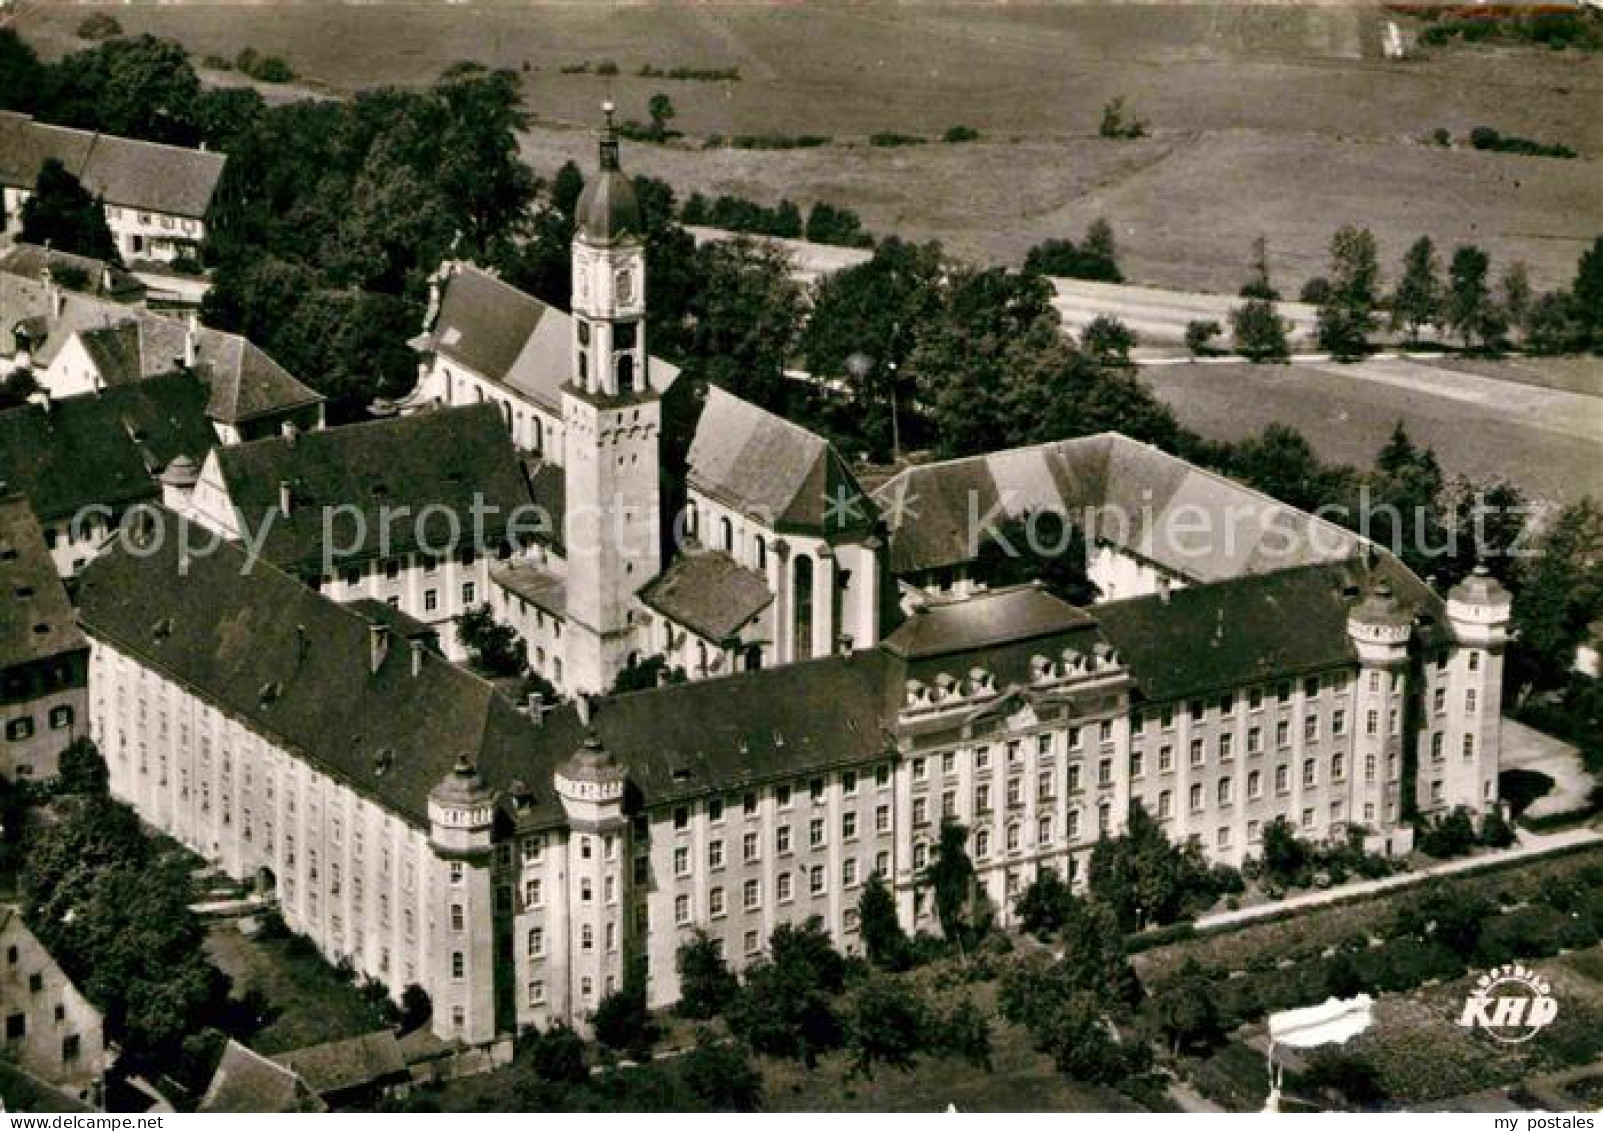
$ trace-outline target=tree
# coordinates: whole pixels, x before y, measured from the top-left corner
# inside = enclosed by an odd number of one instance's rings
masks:
[[[1093,848],[1087,875],[1090,895],[1113,915],[1121,930],[1134,931],[1150,923],[1165,924],[1177,921],[1199,903],[1212,903],[1213,894],[1208,866],[1195,842],[1173,845],[1160,826],[1139,803],[1132,804],[1126,828],[1119,837],[1102,836]]]
[[[858,902],[859,929],[866,955],[872,963],[884,969],[897,970],[905,966],[908,959],[908,940],[898,918],[894,896],[880,873],[876,871],[871,874],[863,886]]]
[[[1289,324],[1279,316],[1272,301],[1257,297],[1248,299],[1242,306],[1233,308],[1230,315],[1234,342],[1237,351],[1254,363],[1289,361],[1290,352],[1287,336]]]
[[[531,1058],[534,1070],[539,1078],[550,1083],[572,1085],[589,1081],[590,1073],[585,1057],[584,1042],[572,1028],[559,1021],[534,1041]]]
[[[1529,312],[1533,297],[1528,268],[1523,261],[1515,261],[1506,268],[1500,278],[1498,287],[1501,310],[1508,322],[1516,326],[1522,326]]]
[[[1540,293],[1531,303],[1522,326],[1525,349],[1532,354],[1547,355],[1563,353],[1584,343],[1584,334],[1575,315],[1576,304],[1568,294],[1556,291]]]
[[[754,1112],[760,1110],[763,1096],[762,1076],[738,1044],[718,1038],[707,1028],[697,1028],[695,1045],[677,1061],[680,1078],[695,1098],[709,1110],[717,1112]]]
[[[1222,326],[1215,320],[1192,320],[1187,323],[1185,330],[1185,345],[1193,355],[1200,356],[1212,352],[1211,342],[1222,333]]]
[[[40,103],[41,110],[47,106],[52,122],[152,141],[192,146],[197,139],[195,110],[201,84],[185,49],[177,42],[146,36],[114,38],[63,58],[53,70],[48,100]]]
[[[1081,248],[1082,256],[1087,266],[1093,273],[1090,277],[1113,283],[1123,282],[1123,277],[1117,265],[1117,251],[1113,229],[1106,219],[1098,217],[1088,226]]]
[[[1090,580],[1087,567],[1088,555],[1083,531],[1065,515],[1058,510],[1041,509],[999,522],[980,533],[979,553],[971,567],[971,577],[993,588],[1038,582],[1068,603],[1082,606],[1094,603],[1100,592]]]
[[[1055,869],[1042,866],[1033,881],[1020,892],[1015,903],[1015,910],[1023,929],[1043,940],[1056,933],[1067,921],[1073,909],[1074,896],[1069,886]]]
[[[106,796],[63,797],[57,804],[58,820],[42,829],[30,846],[23,878],[26,921],[71,978],[104,1014],[107,1038],[121,1042],[130,1066],[146,1071],[175,1062],[187,1037],[203,1028],[227,996],[227,979],[208,963],[203,948],[205,929],[189,906],[194,902],[193,883],[184,856],[159,850],[145,838],[134,812]]]
[[[699,927],[679,948],[676,955],[676,965],[680,979],[680,999],[674,1009],[682,1016],[698,1019],[709,1019],[723,1013],[735,999],[739,991],[738,981],[729,968],[716,942]]]
[[[1127,369],[1132,367],[1130,353],[1138,341],[1136,334],[1119,320],[1107,315],[1099,315],[1086,325],[1081,334],[1081,349],[1093,364],[1103,367]]]
[[[913,1066],[916,1055],[928,1040],[929,1010],[910,981],[883,974],[869,976],[856,990],[849,1005],[848,1024],[854,1071],[872,1078],[874,1064],[883,1063],[906,1071]]]
[[[1262,857],[1265,874],[1282,887],[1304,882],[1312,859],[1308,845],[1297,836],[1294,828],[1284,816],[1278,816],[1264,825]]]
[[[527,666],[527,646],[512,627],[497,622],[489,605],[482,604],[475,608],[466,610],[455,618],[457,640],[469,653],[472,663],[487,674],[500,677],[510,677],[520,675]]]
[[[666,684],[686,682],[687,675],[683,668],[670,666],[667,658],[659,653],[628,665],[618,672],[607,694],[614,695],[639,690],[651,689]]]
[[[57,250],[120,264],[121,259],[105,217],[104,204],[88,192],[77,178],[58,159],[51,157],[42,162],[32,194],[22,204],[20,241],[50,246]]]
[[[59,756],[57,788],[60,793],[105,796],[108,792],[109,774],[107,766],[93,740],[87,737],[80,737],[73,740]]]
[[[1603,511],[1593,499],[1587,498],[1563,507],[1550,521],[1537,546],[1537,554],[1524,562],[1513,598],[1512,617],[1516,642],[1510,658],[1516,687],[1552,687],[1562,684],[1573,665],[1576,648],[1590,624],[1603,615]]]
[[[1593,350],[1603,349],[1603,236],[1598,236],[1578,260],[1576,275],[1571,288],[1571,297],[1573,312],[1582,334]]]
[[[1409,339],[1417,342],[1424,325],[1440,326],[1444,315],[1444,298],[1440,276],[1440,266],[1433,241],[1428,237],[1421,237],[1412,244],[1405,253],[1402,272],[1391,299],[1390,324],[1393,330],[1407,328]]]
[[[1466,854],[1475,846],[1477,840],[1472,817],[1468,809],[1463,806],[1456,806],[1452,811],[1423,820],[1416,840],[1419,850],[1438,859],[1445,859]]]
[[[823,929],[821,920],[815,916],[799,927],[784,923],[770,935],[769,958],[748,965],[741,993],[729,1016],[730,1028],[757,1051],[774,1056],[799,1058],[812,1067],[821,1053],[840,1046],[844,1038],[844,1027],[832,1000],[843,988],[845,966]]]
[[[1236,445],[1228,461],[1229,474],[1249,485],[1302,510],[1312,512],[1333,500],[1345,496],[1355,484],[1356,474],[1351,468],[1323,466],[1310,443],[1299,431],[1275,422],[1266,427],[1260,435],[1246,438]]]
[[[1493,299],[1488,282],[1489,258],[1483,250],[1472,245],[1464,245],[1455,250],[1450,264],[1446,305],[1446,322],[1462,339],[1466,347],[1472,347],[1478,342],[1482,348],[1488,348],[1498,340],[1506,328],[1506,322]]]
[[[740,237],[727,241],[712,241],[696,249],[696,286],[690,304],[691,329],[682,360],[686,373],[699,384],[716,384],[749,401],[783,414],[789,393],[785,370],[804,317],[802,292],[791,276],[788,254],[775,245]]]
[[[1063,980],[1070,988],[1092,993],[1108,1007],[1134,1005],[1140,999],[1141,987],[1128,957],[1124,931],[1116,915],[1097,899],[1073,901],[1059,936],[1062,947],[1059,965]]]
[[[1026,273],[1115,283],[1124,281],[1118,266],[1114,235],[1111,226],[1100,217],[1089,226],[1084,241],[1078,245],[1070,239],[1050,239],[1031,247],[1026,256],[1023,269]]]
[[[1368,337],[1375,325],[1374,309],[1379,299],[1379,270],[1375,242],[1369,230],[1348,225],[1339,229],[1331,241],[1330,291],[1317,311],[1317,334],[1320,345],[1339,360],[1354,360],[1368,351]]]
[[[669,136],[669,124],[677,114],[668,94],[657,92],[650,97],[648,104],[648,115],[651,120],[651,135],[661,141]]]
[[[592,1016],[592,1023],[597,1041],[608,1047],[627,1054],[636,1061],[649,1060],[652,1047],[660,1036],[660,1029],[648,1010],[645,979],[639,967],[634,967],[625,977],[622,985],[602,998]]]
[[[114,16],[104,12],[95,12],[85,17],[79,24],[76,30],[77,38],[94,41],[113,38],[123,34],[123,29]]]
[[[1280,300],[1281,295],[1271,282],[1266,237],[1260,235],[1253,240],[1251,253],[1250,274],[1248,280],[1239,290],[1240,297],[1251,299],[1261,299],[1272,303]]]
[[[432,1015],[432,1002],[427,992],[420,984],[413,982],[406,985],[401,994],[399,1027],[402,1033],[408,1033],[421,1028],[428,1023]]]
[[[1093,994],[1077,992],[1066,998],[1058,1007],[1041,1044],[1052,1057],[1059,1070],[1074,1079],[1090,1083],[1114,1084],[1132,1074],[1133,1059],[1115,1038],[1101,1004]]]
[[[919,884],[932,890],[937,915],[945,939],[961,947],[970,923],[971,906],[973,901],[975,869],[966,849],[968,828],[955,820],[945,820],[942,824],[937,842],[925,867],[917,878]]]
[[[1152,999],[1151,1006],[1160,1031],[1171,1043],[1173,1055],[1178,1056],[1186,1048],[1211,1047],[1223,1037],[1224,1032],[1215,998],[1215,988],[1212,981],[1194,957],[1188,957],[1177,976]]]
[[[1099,133],[1103,138],[1122,139],[1133,139],[1145,136],[1147,132],[1147,123],[1143,120],[1133,117],[1126,117],[1123,97],[1115,97],[1105,104],[1099,126]]]
[[[0,28],[0,107],[32,114],[49,91],[52,69],[40,62],[35,52],[11,27]]]

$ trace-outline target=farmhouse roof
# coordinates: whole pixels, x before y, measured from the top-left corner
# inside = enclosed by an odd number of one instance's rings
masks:
[[[153,479],[178,454],[208,452],[217,438],[204,413],[209,391],[197,377],[187,374],[171,374],[132,385],[0,411],[0,483],[27,496],[36,514],[46,523],[72,516],[93,503],[121,507],[159,494]]]
[[[86,293],[120,302],[138,303],[143,301],[146,291],[145,284],[128,271],[100,260],[31,244],[19,243],[0,256],[0,273],[44,284],[46,267],[56,275],[56,281],[61,282],[64,275],[74,271],[83,273]]]
[[[43,537],[43,532],[24,498],[17,495],[0,497],[0,668],[21,665],[86,648],[88,643],[76,624],[75,615]]]
[[[93,194],[113,205],[195,219],[204,218],[227,160],[224,154],[139,140],[38,122],[24,114],[0,111],[0,183],[32,191],[43,162],[55,157]]]
[[[230,1038],[197,1110],[204,1112],[241,1112],[273,1113],[323,1111],[325,1106],[293,1069],[261,1055]]]

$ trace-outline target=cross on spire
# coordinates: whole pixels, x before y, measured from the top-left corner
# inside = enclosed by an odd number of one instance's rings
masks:
[[[610,100],[602,104],[605,118],[605,124],[601,135],[599,149],[599,163],[601,171],[616,171],[620,170],[618,139],[614,119],[614,105]]]

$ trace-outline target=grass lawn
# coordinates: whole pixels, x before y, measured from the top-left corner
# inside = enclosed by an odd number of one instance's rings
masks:
[[[688,190],[740,193],[763,201],[823,199],[858,210],[871,230],[939,240],[969,259],[1016,262],[1041,238],[1078,235],[1099,214],[1114,224],[1127,276],[1136,281],[1233,293],[1243,279],[1251,239],[1265,234],[1279,285],[1290,294],[1324,267],[1330,234],[1343,221],[1373,227],[1389,273],[1415,235],[1484,245],[1497,265],[1524,258],[1539,289],[1567,282],[1603,211],[1597,156],[1603,149],[1603,119],[1594,113],[1603,83],[1593,57],[1570,51],[1446,47],[1404,64],[1382,59],[1385,10],[1355,5],[986,5],[534,4],[478,1],[470,4],[119,4],[115,14],[127,32],[175,36],[196,53],[232,56],[245,46],[284,56],[312,87],[341,92],[385,83],[422,84],[462,58],[522,72],[535,122],[525,154],[543,174],[571,155],[593,161],[592,127],[600,100],[613,97],[625,116],[642,119],[649,96],[667,92],[691,147],[710,134],[810,133],[837,139],[823,150],[764,152],[626,145],[626,164]],[[1582,160],[1537,159],[1429,145],[1423,139],[1441,127],[1458,139],[1480,126],[1577,148]],[[49,57],[74,49],[82,5],[34,5],[19,18],[19,29]],[[1096,136],[1101,107],[1116,96],[1152,127],[1148,139],[1114,142]],[[980,130],[980,142],[878,149],[865,142],[877,130],[937,137],[959,123]],[[738,82],[675,82],[637,75],[640,67],[740,68]],[[565,65],[615,61],[618,75],[562,74]]]
[[[255,1051],[270,1055],[297,1048],[355,1036],[384,1027],[382,1015],[351,984],[341,980],[331,966],[307,946],[290,939],[249,939],[229,922],[211,926],[205,947],[209,956],[233,981],[233,997],[238,998],[256,989],[270,1005],[269,1022],[248,1042]]]

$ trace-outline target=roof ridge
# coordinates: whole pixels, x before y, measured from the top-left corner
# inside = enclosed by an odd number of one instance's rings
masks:
[[[19,115],[35,128],[89,137],[91,144],[86,160],[100,139],[165,150],[201,155],[226,161],[228,155],[224,152],[138,138],[97,129],[93,130],[40,121],[32,115]]]
[[[715,384],[708,384],[709,396],[714,393],[727,398],[755,412],[773,419],[786,428],[792,430],[813,441],[824,451],[834,451],[834,445],[823,436],[780,414],[755,403]]]

